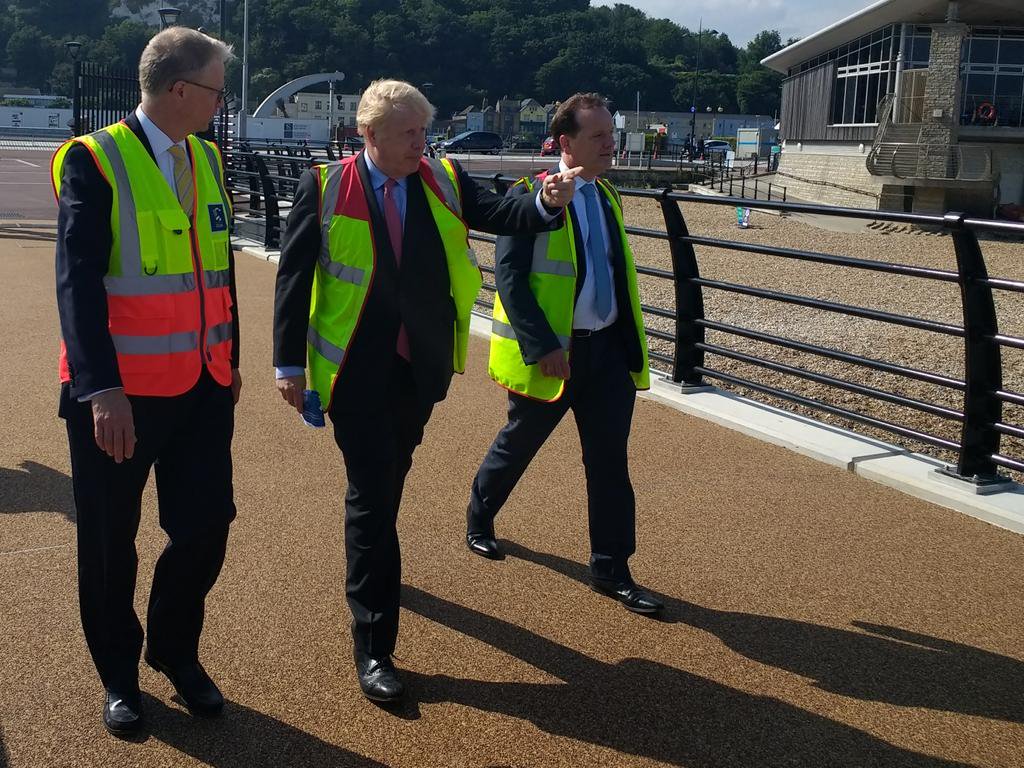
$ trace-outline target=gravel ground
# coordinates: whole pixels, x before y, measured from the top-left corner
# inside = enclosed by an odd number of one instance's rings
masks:
[[[964,325],[957,284],[819,264],[733,250],[697,246],[698,263],[702,277],[960,325]],[[963,341],[955,337],[706,288],[704,298],[706,318],[791,339],[962,379],[964,375]],[[816,224],[754,211],[749,230],[737,229],[732,207],[684,202],[683,213],[691,234],[721,239],[955,271],[953,240],[945,235],[889,225],[819,220]],[[959,442],[958,422],[709,353],[705,366],[943,438]],[[962,411],[961,392],[710,330],[705,341],[809,371],[858,383],[936,405]],[[955,453],[722,382],[713,383],[774,405],[955,462]],[[981,242],[990,276],[1024,280],[1024,249],[1019,242],[992,239]],[[1024,337],[1024,295],[1001,292],[996,294],[1000,332]],[[638,265],[672,270],[666,242],[631,235],[631,243]],[[664,222],[657,202],[625,198],[625,214],[631,225],[664,231]],[[670,281],[641,276],[642,302],[674,311],[674,293]],[[1003,387],[1024,393],[1024,352],[1003,348]],[[1003,437],[1001,453],[1019,459],[1024,457],[1024,441]],[[1024,426],[1024,408],[1005,404],[1003,422]],[[672,333],[673,321],[647,314],[647,326]],[[671,343],[651,339],[651,350],[671,355]],[[481,263],[492,263],[493,251],[487,244],[479,244]]]

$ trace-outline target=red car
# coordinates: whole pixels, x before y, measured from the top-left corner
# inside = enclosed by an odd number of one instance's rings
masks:
[[[543,141],[540,153],[541,156],[549,155],[560,154],[559,148],[554,139],[555,138],[549,136]]]

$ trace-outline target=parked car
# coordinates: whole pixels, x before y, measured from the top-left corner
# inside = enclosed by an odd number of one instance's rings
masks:
[[[467,131],[457,135],[451,139],[441,142],[440,146],[447,152],[456,152],[475,151],[496,154],[503,149],[503,141],[499,135],[491,132],[479,131]]]
[[[721,153],[725,153],[733,149],[728,141],[720,140],[708,140],[704,142],[704,151],[705,155],[721,152]]]
[[[556,143],[553,137],[549,136],[543,141],[540,153],[542,156],[549,155],[560,154],[559,147]]]

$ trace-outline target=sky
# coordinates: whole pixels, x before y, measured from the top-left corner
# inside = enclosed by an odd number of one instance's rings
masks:
[[[685,27],[696,30],[702,17],[704,26],[726,34],[735,45],[743,46],[760,31],[766,29],[778,29],[784,42],[789,37],[804,37],[872,4],[876,0],[710,0],[704,3],[697,0],[618,0],[642,10],[651,18],[667,18]],[[591,5],[614,5],[616,0],[591,0]]]

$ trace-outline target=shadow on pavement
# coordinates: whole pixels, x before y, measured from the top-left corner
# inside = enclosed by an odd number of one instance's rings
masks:
[[[955,642],[891,627],[853,620],[852,625],[863,631],[859,632],[769,616],[715,610],[660,594],[666,605],[662,621],[683,623],[713,634],[734,651],[750,659],[809,678],[822,690],[859,699],[1024,723],[1024,663],[1015,659]],[[501,542],[507,555],[532,562],[587,586],[587,566],[553,555],[533,551],[513,542]]]
[[[144,707],[150,736],[214,768],[279,768],[283,766],[302,766],[306,768],[388,768],[383,764],[332,744],[272,717],[228,700],[223,715],[212,719],[195,718],[181,710],[172,708],[154,697],[144,694]]]
[[[857,768],[867,765],[895,765],[917,768],[948,768],[965,765],[913,752],[888,743],[855,728],[806,711],[771,697],[752,695],[654,661],[634,658],[611,664],[599,661],[517,626],[407,586],[402,589],[404,608],[508,653],[561,680],[556,683],[491,682],[445,676],[408,675],[424,700],[451,702],[528,721],[549,733],[676,765],[747,767],[761,765],[821,766]]]
[[[71,522],[75,522],[72,481],[69,475],[32,461],[22,461],[19,469],[0,467],[0,514],[5,514],[44,511],[60,513]]]
[[[0,768],[9,768],[9,760],[6,747],[3,736],[3,730],[0,726]]]
[[[609,665],[512,624],[450,602],[413,587],[404,586],[402,607],[514,656],[561,680],[554,683],[491,682],[438,675],[407,675],[423,701],[451,702],[524,720],[549,733],[613,749],[620,752],[679,765],[747,768],[764,765],[821,766],[859,768],[868,765],[894,765],[917,768],[948,768],[965,765],[905,750],[857,729],[766,696],[751,695],[655,661],[633,658]]]

